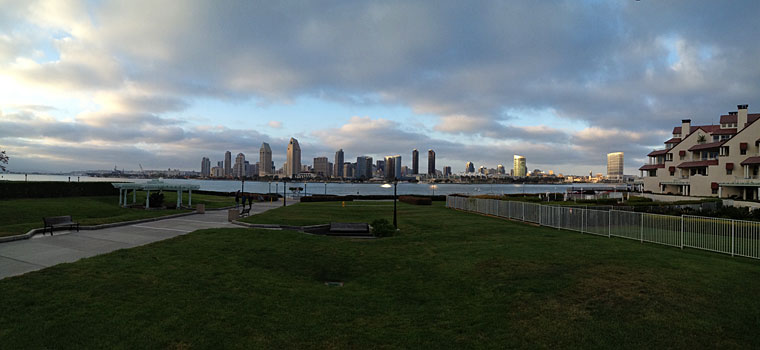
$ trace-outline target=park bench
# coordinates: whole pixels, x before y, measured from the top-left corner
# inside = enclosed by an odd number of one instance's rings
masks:
[[[56,216],[52,217],[43,217],[44,226],[43,231],[43,236],[49,226],[51,235],[53,234],[54,227],[55,228],[63,227],[67,227],[71,230],[74,226],[79,232],[79,222],[73,222],[71,216]]]
[[[250,212],[251,208],[249,207],[247,208],[243,208],[240,213],[240,215],[241,217],[250,215]]]

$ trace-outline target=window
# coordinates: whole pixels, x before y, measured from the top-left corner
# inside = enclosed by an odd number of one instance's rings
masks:
[[[746,149],[740,149],[740,154],[742,155],[746,155]]]
[[[717,188],[713,188],[712,190],[712,194],[718,194],[718,190]]]
[[[665,157],[665,160],[668,161],[672,161],[673,159],[672,155],[671,153],[667,153]]]
[[[729,156],[729,147],[727,146],[722,146],[724,147],[720,147],[720,156]]]
[[[726,174],[728,175],[732,175],[732,169],[726,169]]]

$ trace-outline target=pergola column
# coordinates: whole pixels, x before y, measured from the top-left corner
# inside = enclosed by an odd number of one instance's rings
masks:
[[[119,188],[119,196],[118,205],[121,206],[122,199],[122,195],[123,189]]]
[[[722,186],[719,186],[718,191],[718,198],[722,198]]]
[[[133,189],[133,200],[132,204],[135,204],[136,202],[136,189]]]
[[[126,207],[127,205],[127,199],[128,189],[125,189],[123,199],[123,206]]]
[[[181,189],[179,190],[177,190],[177,204],[176,208],[179,209],[180,209],[181,205],[182,193]]]
[[[189,189],[189,195],[188,206],[192,206],[192,191],[193,190]],[[759,189],[759,194],[760,192],[760,187]]]
[[[747,194],[747,189],[746,187],[742,187],[743,191],[743,200],[746,200]]]
[[[146,190],[146,201],[145,208],[147,209],[149,208],[149,204],[150,190]]]

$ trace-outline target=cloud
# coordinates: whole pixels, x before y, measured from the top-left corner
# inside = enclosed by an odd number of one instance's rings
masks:
[[[267,124],[270,128],[279,129],[283,128],[282,127],[282,122],[278,121],[277,121],[271,120],[273,121],[269,121]]]

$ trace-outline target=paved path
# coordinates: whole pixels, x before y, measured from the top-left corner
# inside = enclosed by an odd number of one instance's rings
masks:
[[[67,262],[73,262],[80,259],[110,252],[120,249],[135,247],[185,234],[200,229],[241,227],[227,222],[227,209],[217,211],[208,211],[204,214],[199,214],[98,230],[64,231],[56,231],[54,235],[36,235],[30,239],[8,242],[0,244],[0,279],[13,276]],[[281,202],[254,204],[251,214],[260,213],[270,209],[282,206]],[[288,200],[288,206],[299,202],[294,200]]]

